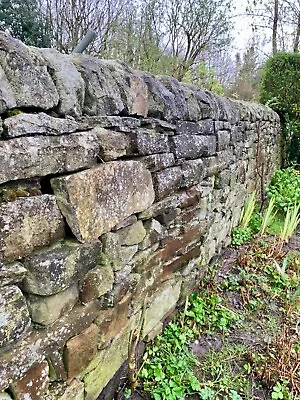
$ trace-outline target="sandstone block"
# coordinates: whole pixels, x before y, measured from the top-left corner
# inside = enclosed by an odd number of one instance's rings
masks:
[[[4,113],[7,109],[13,108],[16,107],[16,100],[13,92],[9,82],[8,81],[5,75],[4,71],[0,64],[0,79],[1,83],[0,94],[0,114]]]
[[[213,135],[215,132],[215,128],[214,121],[211,119],[205,119],[198,122],[198,123],[200,130],[200,134],[205,135]]]
[[[144,238],[146,234],[146,231],[143,225],[142,221],[137,221],[137,222],[127,227],[118,230],[116,233],[118,236],[120,245],[132,246],[141,242]]]
[[[51,75],[56,87],[59,96],[58,113],[64,115],[80,116],[82,113],[85,91],[85,84],[80,74],[69,59],[69,56],[60,53],[54,49],[36,49],[42,56],[51,72]]]
[[[76,67],[84,80],[86,89],[85,93],[84,112],[89,115],[117,115],[121,113],[129,115],[139,115],[146,116],[148,111],[148,89],[140,75],[128,67],[114,61],[102,60],[87,56],[72,55],[68,57]]]
[[[159,171],[172,166],[175,164],[175,161],[173,153],[164,153],[162,154],[155,154],[142,157],[139,157],[139,161],[143,163],[146,167],[148,169],[152,172],[154,172]]]
[[[126,327],[129,322],[130,303],[132,295],[128,293],[113,307],[106,310],[101,310],[98,315],[95,323],[99,328],[99,348],[106,347],[108,343],[122,331]]]
[[[16,286],[11,285],[0,288],[0,347],[3,347],[20,339],[23,334],[29,329],[30,325],[30,319],[26,301],[20,289]]]
[[[218,152],[226,149],[229,145],[231,136],[230,132],[226,131],[219,131],[217,134],[217,150]]]
[[[13,140],[0,141],[0,184],[12,180],[26,179],[34,177],[71,171],[75,171],[79,169],[90,167],[97,163],[97,157],[100,151],[99,139],[94,134],[86,133],[74,133],[69,135],[55,136],[20,137]]]
[[[161,200],[177,191],[180,187],[182,179],[182,173],[180,167],[171,167],[158,172],[153,175],[154,186],[155,190],[156,200]]]
[[[93,322],[97,316],[100,309],[99,302],[92,302],[85,306],[78,305],[66,315],[63,315],[58,321],[51,326],[48,326],[46,330],[34,330],[25,338],[19,342],[18,346],[4,352],[2,351],[0,355],[0,390],[4,390],[14,381],[20,380],[31,367],[34,363],[39,363],[45,358],[45,354],[51,355],[58,349],[63,347],[68,339],[79,334]]]
[[[49,367],[47,361],[43,361],[42,363],[36,364],[32,367],[20,381],[15,382],[11,384],[10,388],[16,400],[29,400],[27,399],[36,400],[40,400],[47,391],[49,384]]]
[[[31,319],[35,322],[42,325],[49,325],[55,322],[58,318],[72,309],[76,303],[78,299],[78,288],[77,284],[76,284],[59,293],[49,296],[39,296],[30,294],[28,297],[28,303]]]
[[[195,160],[190,160],[184,161],[181,167],[182,169],[183,180],[182,181],[181,186],[184,187],[188,188],[192,186],[196,185],[202,181],[204,174],[204,169],[203,162],[200,158]]]
[[[60,383],[57,383],[50,385],[49,390],[46,396],[44,396],[43,400],[84,400],[84,383],[79,381],[75,379],[73,379],[68,385]]]
[[[185,134],[189,134],[193,135],[201,133],[200,125],[199,124],[195,122],[185,121],[178,121],[176,125],[176,133],[180,135],[182,134],[187,135]]]
[[[145,221],[144,226],[146,230],[146,235],[142,242],[142,243],[139,244],[139,249],[144,250],[152,246],[157,243],[159,243],[161,239],[167,235],[167,231],[156,219],[153,219]]]
[[[107,265],[112,267],[114,271],[117,271],[124,267],[131,260],[138,250],[138,245],[128,246],[121,246],[119,241],[119,237],[117,233],[108,232],[110,233],[102,235],[103,252],[102,257],[102,265]]]
[[[100,146],[100,150],[99,154],[100,158],[104,161],[111,161],[123,156],[127,154],[132,152],[132,146],[129,137],[123,133],[104,129],[100,127],[96,127],[91,130],[90,134],[94,134],[97,138],[99,142]]]
[[[81,125],[72,118],[56,118],[44,113],[31,114],[23,113],[19,114],[5,119],[3,123],[5,137],[9,138],[13,138],[23,136],[31,136],[38,135],[55,136],[64,134],[68,133],[72,133],[80,129]]]
[[[146,309],[145,316],[145,320],[142,335],[143,337],[150,333],[159,323],[163,321],[164,317],[171,311],[175,308],[180,295],[181,281],[177,282],[173,280],[174,281],[168,281],[153,297],[148,300],[148,305],[150,302],[150,306]]]
[[[144,210],[152,204],[154,200],[154,192],[150,172],[140,163],[136,161],[119,161],[102,164],[92,169],[56,179],[52,179],[51,183],[57,198],[58,203],[72,231],[79,241],[95,240],[130,215]]]
[[[93,244],[80,244],[74,240],[70,240],[54,244],[53,246],[41,249],[27,257],[23,260],[23,264],[28,272],[21,286],[26,292],[44,296],[52,295],[64,290],[81,279],[87,271],[93,269],[100,263],[101,247],[101,243],[97,242]]]
[[[80,300],[85,304],[96,299],[100,297],[112,289],[114,281],[114,274],[112,268],[109,266],[100,266],[102,267],[95,268],[87,273],[80,287]]]
[[[135,132],[131,133],[132,143],[133,141],[133,146],[136,150],[139,155],[147,155],[159,153],[168,153],[169,151],[168,135],[157,132],[154,130],[144,129],[140,129]]]
[[[6,265],[4,265],[0,263],[0,288],[1,286],[5,286],[7,285],[21,282],[24,278],[27,272],[26,268],[24,268],[22,264],[17,262],[14,263]]]
[[[64,358],[68,373],[68,378],[69,380],[77,376],[86,368],[97,352],[97,348],[99,329],[96,324],[93,324],[80,334],[72,338],[66,343],[64,351]]]
[[[34,197],[22,198],[10,203],[0,205],[0,261],[9,262],[25,256],[29,254],[34,250],[40,247],[50,244],[64,235],[64,224],[62,216],[56,204],[55,196],[49,195],[43,195]]]
[[[183,158],[192,159],[215,154],[216,150],[216,139],[214,136],[186,135],[182,135],[178,136],[170,137],[171,143],[171,148],[174,153],[176,158]]]
[[[44,60],[32,49],[26,46],[18,40],[14,39],[8,34],[1,32],[0,39],[0,63],[9,82],[16,101],[16,107],[33,107],[42,108],[46,110],[54,107],[58,104],[59,98],[57,91],[48,71]]]

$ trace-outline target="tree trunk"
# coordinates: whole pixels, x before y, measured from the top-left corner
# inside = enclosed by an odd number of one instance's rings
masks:
[[[293,51],[296,52],[300,51],[299,50],[300,33],[300,13],[299,11],[298,18],[298,23],[297,23],[295,39],[294,43],[294,47]]]
[[[273,26],[272,45],[273,56],[274,55],[277,53],[277,39],[278,21],[278,12],[279,0],[274,0],[274,9]]]

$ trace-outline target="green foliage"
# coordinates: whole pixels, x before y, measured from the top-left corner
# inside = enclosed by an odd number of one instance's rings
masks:
[[[300,204],[300,175],[298,171],[291,167],[285,169],[276,171],[272,179],[271,183],[267,189],[267,192],[270,197],[274,198],[274,207],[281,211],[285,212],[296,204]]]
[[[239,226],[235,228],[234,228],[232,232],[231,238],[231,242],[232,246],[237,247],[245,243],[251,239],[252,237],[252,231],[250,227],[244,228]]]
[[[0,29],[4,30],[8,29],[14,37],[24,42],[25,44],[40,47],[50,47],[50,32],[46,20],[42,14],[37,0],[0,0]]]
[[[282,114],[288,113],[290,115],[299,115],[300,89],[300,53],[285,53],[281,52],[276,54],[267,61],[265,65],[262,78],[260,98],[263,103],[269,102],[269,105],[276,111]]]
[[[300,163],[300,125],[299,121],[300,113],[300,53],[278,53],[270,58],[265,65],[261,84],[260,99],[262,102],[268,105],[280,114],[284,125],[283,131],[286,143],[285,147],[286,156],[289,162],[293,161]]]
[[[253,192],[253,193],[246,198],[245,205],[244,205],[240,219],[240,226],[244,228],[247,228],[249,224],[251,219],[254,212],[255,206],[255,201],[256,191]]]
[[[269,226],[274,219],[275,217],[276,211],[274,214],[274,205],[275,201],[274,197],[273,197],[269,200],[268,205],[264,212],[262,216],[261,227],[259,233],[261,236],[265,234],[268,226]]]
[[[280,236],[281,236],[282,240],[287,241],[288,241],[291,236],[293,235],[297,228],[300,222],[300,217],[299,212],[300,208],[300,204],[296,205],[296,203],[292,209],[288,208],[286,214],[283,228],[282,228]]]
[[[283,383],[278,381],[274,386],[272,391],[271,398],[272,399],[279,399],[288,400],[291,398],[290,395],[288,387],[286,386],[286,382]]]
[[[186,72],[182,82],[194,84],[196,86],[201,89],[206,89],[220,95],[224,95],[224,89],[222,85],[217,80],[215,71],[206,67],[204,62],[202,61],[192,68],[191,68]]]
[[[170,400],[183,399],[186,395],[194,393],[199,393],[202,399],[209,399],[213,392],[206,388],[201,388],[199,381],[194,374],[193,369],[197,362],[188,345],[191,340],[200,332],[208,333],[220,330],[224,331],[237,321],[237,317],[234,313],[222,306],[222,299],[216,294],[204,290],[200,293],[195,293],[190,297],[183,315],[178,319],[168,325],[162,334],[157,337],[152,346],[149,346],[144,356],[144,363],[140,374],[143,384],[144,390],[150,393],[152,398],[156,400]]]

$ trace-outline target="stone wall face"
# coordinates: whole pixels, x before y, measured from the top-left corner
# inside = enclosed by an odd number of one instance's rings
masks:
[[[237,224],[245,195],[260,187],[262,174],[266,184],[279,164],[279,117],[265,106],[234,101],[179,83],[172,78],[137,72],[117,62],[99,60],[83,55],[62,55],[54,50],[29,48],[2,32],[0,36],[0,374],[0,398],[23,400],[30,399],[95,400],[126,358],[129,334],[138,322],[143,306],[146,310],[142,337],[147,340],[159,332],[163,322],[199,283],[211,259],[230,243],[230,231]]]

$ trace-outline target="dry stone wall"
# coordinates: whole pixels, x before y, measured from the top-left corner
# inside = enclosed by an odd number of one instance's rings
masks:
[[[0,371],[0,399],[95,400],[126,359],[129,334],[136,325],[145,306],[145,321],[142,337],[147,341],[161,330],[163,322],[198,284],[212,258],[230,243],[230,231],[237,224],[245,195],[261,185],[261,174],[266,184],[279,163],[279,118],[273,111],[261,105],[233,101],[179,82],[172,78],[134,71],[121,63],[96,59],[85,55],[63,55],[52,49],[39,49],[26,46],[4,33],[0,33]]]

